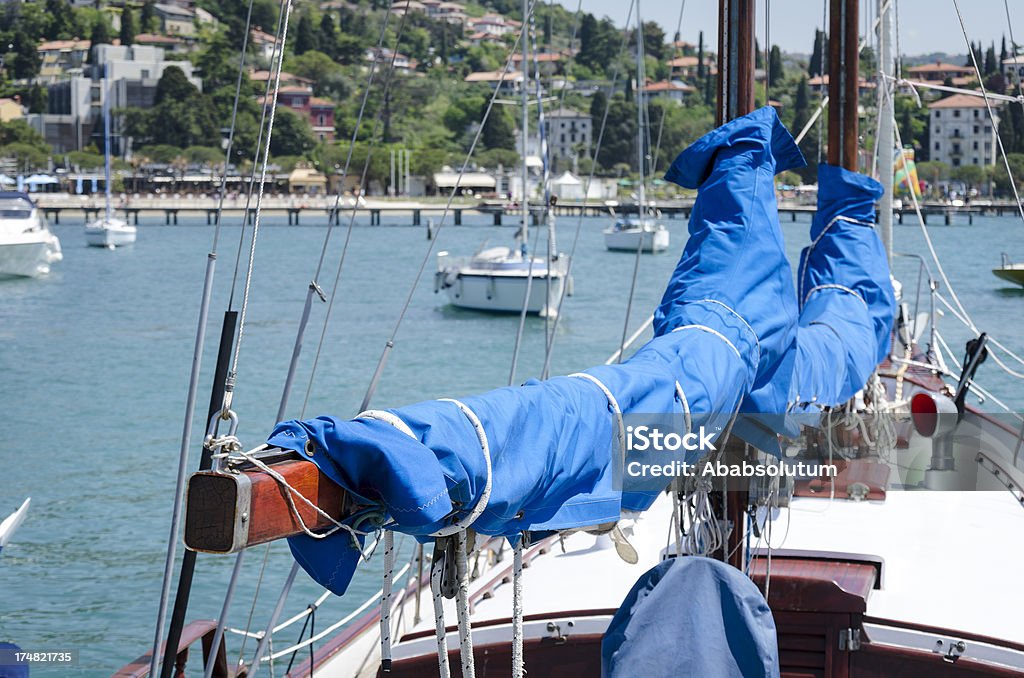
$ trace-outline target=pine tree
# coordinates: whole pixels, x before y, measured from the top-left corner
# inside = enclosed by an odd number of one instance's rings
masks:
[[[109,27],[105,18],[101,15],[96,18],[94,25],[93,23],[90,39],[92,45],[107,44],[111,43]]]
[[[142,32],[150,32],[155,30],[157,26],[157,22],[154,7],[154,2],[151,0],[146,0],[143,4],[140,13],[139,25]]]
[[[994,43],[994,41],[986,51],[984,63],[983,75],[990,75],[999,71],[999,67],[996,62],[996,57]]]
[[[125,6],[122,11],[120,34],[119,34],[121,46],[129,46],[133,44],[136,36],[137,30],[133,13],[129,6]]]
[[[337,32],[334,20],[330,14],[325,12],[322,16],[320,21],[317,39],[320,51],[334,58],[336,57]]]
[[[73,22],[74,20],[71,7],[66,0],[47,0],[45,5],[48,22],[46,30],[46,37],[53,40],[60,39],[65,39],[73,37]]]
[[[15,79],[26,79],[33,78],[38,74],[40,67],[40,60],[35,41],[24,31],[17,31],[14,36],[13,45],[14,57],[12,67],[13,74]]]
[[[781,53],[778,45],[773,45],[770,51],[769,66],[769,86],[776,87],[781,84],[785,76]]]
[[[705,76],[704,59],[704,51],[703,32],[700,30],[698,39],[697,70],[697,80],[704,80]]]
[[[814,41],[808,65],[808,76],[813,77],[820,75],[823,70],[822,56],[823,40],[823,33],[815,29],[815,34]]]
[[[296,55],[300,55],[312,50],[317,50],[319,46],[311,18],[307,12],[300,17],[296,30],[294,46],[294,51]]]

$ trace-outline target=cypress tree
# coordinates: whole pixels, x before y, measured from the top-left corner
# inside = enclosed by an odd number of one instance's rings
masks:
[[[986,51],[985,56],[983,75],[990,75],[999,72],[999,67],[996,62],[996,56],[993,42]]]
[[[133,45],[137,31],[134,15],[130,7],[125,6],[122,11],[121,19],[120,38],[120,45],[127,46]]]
[[[808,76],[814,77],[823,73],[823,63],[822,59],[824,34],[820,30],[815,30],[815,34],[813,46],[808,65]]]
[[[697,79],[702,81],[705,77],[704,60],[704,53],[703,32],[699,31],[697,62]]]
[[[769,86],[775,87],[781,84],[784,78],[784,69],[780,50],[778,45],[773,45],[770,52],[769,65]]]

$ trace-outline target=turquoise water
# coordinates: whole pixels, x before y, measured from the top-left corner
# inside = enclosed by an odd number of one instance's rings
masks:
[[[152,640],[201,287],[212,230],[198,222],[172,227],[143,222],[137,245],[116,252],[86,248],[80,226],[55,226],[66,256],[47,279],[0,281],[0,411],[6,434],[0,442],[0,517],[15,509],[26,495],[34,498],[28,518],[0,559],[0,637],[30,649],[79,649],[80,665],[74,669],[33,670],[33,675],[106,675],[146,651]],[[305,415],[355,413],[427,246],[424,227],[370,227],[360,223],[355,229]],[[464,395],[506,384],[518,319],[457,311],[433,293],[432,258],[413,299],[373,405],[400,405],[426,398]],[[291,227],[269,219],[260,235],[234,405],[240,419],[239,437],[249,448],[261,442],[272,425],[308,282],[313,274],[326,229],[318,225]],[[600,232],[606,220],[585,218],[575,266],[576,296],[568,300],[556,343],[553,373],[566,373],[604,361],[620,340],[634,257],[605,252]],[[1024,291],[1007,289],[989,273],[1003,251],[1024,260],[1024,226],[1011,218],[977,218],[974,226],[932,227],[933,239],[958,293],[981,327],[1024,355]],[[199,403],[205,411],[220,319],[227,302],[240,230],[224,228]],[[217,616],[232,557],[200,556],[189,619]],[[464,227],[446,226],[435,248],[467,255],[484,243],[507,244],[514,229],[484,225],[490,218],[467,218]],[[652,310],[675,263],[675,255],[644,256],[633,314],[634,327]],[[291,561],[285,544],[272,545],[253,627],[265,622]],[[288,416],[300,414],[327,305],[315,305]],[[376,565],[358,575],[349,597],[329,600],[317,616],[318,629],[342,616],[379,587]],[[244,628],[264,553],[262,546],[249,555],[229,624]],[[516,382],[537,375],[543,360],[543,320],[530,318]],[[981,368],[980,380],[1014,408],[1024,408],[1024,390],[990,361]],[[319,595],[320,589],[300,574],[285,613],[289,616]],[[896,229],[897,250],[925,253],[917,226]],[[806,239],[807,221],[782,224],[794,256]],[[968,334],[949,316],[941,322],[947,339],[959,352]],[[917,264],[900,258],[896,269],[912,291]],[[576,220],[560,221],[560,248],[568,250]],[[686,237],[683,221],[669,221],[676,253]],[[327,261],[336,262],[344,237],[339,229],[332,238]],[[197,422],[190,469],[196,467],[202,422]],[[333,287],[334,263],[319,280],[326,291]],[[281,643],[295,640],[299,626],[282,633]]]

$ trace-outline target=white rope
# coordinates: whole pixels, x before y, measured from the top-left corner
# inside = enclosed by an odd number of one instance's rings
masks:
[[[394,534],[392,530],[385,530],[383,538],[384,542],[383,564],[384,574],[382,590],[380,618],[381,650],[381,666],[383,672],[390,672],[392,659],[391,646],[391,622],[392,592],[394,561]]]
[[[523,598],[522,581],[523,559],[523,541],[525,537],[521,533],[513,549],[513,594],[512,627],[513,636],[512,643],[512,678],[523,678],[524,672],[523,633]]]
[[[697,329],[712,334],[727,344],[737,356],[742,359],[742,355],[735,345],[729,339],[719,332],[705,325],[693,324],[676,327],[671,332],[676,332],[689,329]]]
[[[964,316],[953,307],[942,295],[935,293],[934,295],[953,315],[958,320],[974,333],[975,338],[980,335],[980,330],[974,325],[970,318]],[[1011,376],[1020,379],[1024,379],[1024,373],[1017,372],[1004,363],[991,348],[988,352],[996,364]],[[1024,359],[1023,359],[990,335],[989,338],[989,343],[1005,352],[1009,357],[1024,365]],[[958,362],[958,369],[960,366]]]
[[[446,636],[446,629],[441,588],[441,579],[444,569],[436,563],[432,563],[430,582],[435,619],[435,629],[440,678],[450,678],[450,670],[448,660],[448,652]]]
[[[720,549],[724,540],[720,524],[714,510],[710,496],[713,486],[710,480],[702,477],[696,479],[694,490],[683,501],[688,510],[688,529],[683,544],[683,552],[690,555],[699,555],[706,556]]]
[[[803,294],[804,279],[803,273],[808,265],[810,256],[816,246],[837,222],[842,221],[874,229],[873,224],[857,220],[841,215],[837,215],[832,219],[805,250],[801,254],[801,260],[799,269],[798,290],[798,299],[802,300],[801,305],[805,304],[807,299],[813,290],[805,295]]]
[[[270,661],[292,653],[324,638],[332,634],[364,613],[382,594],[382,590],[378,590],[374,595],[365,601],[357,608],[336,623],[318,633],[314,636],[296,644],[263,657],[260,661]],[[395,574],[395,578],[401,578],[409,569],[411,565],[407,564]],[[263,632],[255,633],[239,631],[236,628],[235,632],[246,633],[247,637],[260,638],[264,636]],[[279,627],[275,627],[275,632]]]
[[[319,540],[332,535],[340,530],[346,531],[352,539],[354,547],[361,551],[358,536],[365,536],[368,532],[361,531],[338,521],[306,497],[298,490],[289,484],[285,478],[271,467],[260,460],[254,455],[255,451],[264,448],[262,446],[252,451],[238,451],[238,454],[275,480],[279,485],[287,490],[284,495],[289,504],[290,509],[301,529],[306,535]],[[324,532],[313,532],[306,524],[293,499],[293,495],[298,498],[320,516],[335,526]]]
[[[463,678],[475,678],[475,665],[473,653],[472,633],[468,598],[469,582],[466,548],[466,530],[459,530],[455,536],[456,541],[455,550],[458,585],[456,596],[456,604],[460,641],[460,652]]]
[[[616,436],[618,445],[618,449],[621,454],[625,455],[625,430],[622,412],[617,400],[612,393],[604,383],[596,377],[587,373],[573,373],[568,377],[584,379],[596,385],[606,397],[609,407],[615,416],[616,422]]]
[[[687,398],[683,389],[680,383],[675,381],[676,393],[683,411],[686,433],[692,432],[692,417]]]
[[[418,440],[418,438],[407,424],[399,417],[391,412],[383,410],[365,410],[357,415],[354,419],[368,419],[381,421],[388,424],[404,433],[411,438]]]
[[[462,532],[473,524],[486,508],[490,497],[492,486],[492,464],[489,446],[485,430],[479,418],[468,406],[458,400],[445,398],[439,401],[454,403],[469,420],[475,430],[484,456],[486,467],[486,480],[484,488],[472,510],[465,516],[451,525],[436,531],[432,536],[443,537]]]
[[[844,285],[833,283],[816,286],[809,290],[803,301],[804,306],[810,298],[815,292],[830,289],[837,289],[853,296],[863,304],[866,310],[868,308],[868,304],[858,292]]]

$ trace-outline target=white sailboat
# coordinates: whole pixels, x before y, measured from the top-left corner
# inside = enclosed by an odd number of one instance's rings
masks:
[[[108,81],[104,73],[103,84],[104,95],[103,101],[105,184],[105,208],[103,216],[85,225],[86,242],[90,246],[110,249],[135,243],[137,230],[135,226],[128,224],[126,220],[114,216],[111,201],[111,172],[109,92]]]
[[[37,277],[49,273],[51,264],[59,261],[63,258],[59,239],[49,229],[43,216],[28,194],[19,192],[0,192],[0,277]]]
[[[644,113],[644,65],[642,31],[637,31],[637,75],[636,83],[637,111],[637,154],[639,175],[637,199],[637,216],[619,216],[613,225],[603,231],[605,245],[608,250],[655,253],[667,250],[670,245],[670,234],[665,226],[647,213],[645,190]]]
[[[26,498],[19,508],[13,513],[0,522],[0,550],[2,550],[10,541],[14,533],[25,520],[30,504],[31,498]]]
[[[530,210],[528,186],[527,147],[529,124],[528,114],[529,100],[528,90],[529,74],[528,43],[524,38],[522,65],[522,135],[521,144],[522,166],[522,184],[521,225],[517,231],[515,248],[502,246],[483,248],[469,258],[453,258],[448,251],[438,252],[435,279],[435,292],[444,290],[453,306],[480,311],[518,313],[525,307],[527,313],[550,318],[555,316],[563,295],[572,295],[572,282],[569,270],[569,256],[556,252],[553,216],[546,205],[541,206],[547,220],[550,256],[530,255],[528,248]],[[544,188],[547,191],[547,161],[545,157]],[[542,140],[545,132],[542,123],[537,127]],[[541,98],[539,79],[537,85],[538,108]]]

